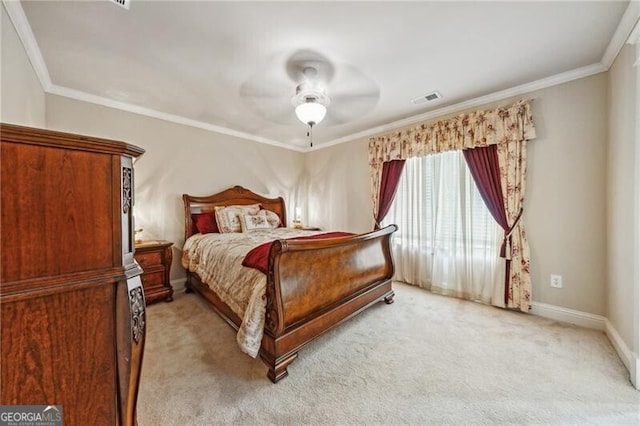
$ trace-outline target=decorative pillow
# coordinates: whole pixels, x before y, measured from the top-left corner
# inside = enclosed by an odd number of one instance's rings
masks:
[[[195,227],[198,232],[203,234],[208,233],[218,233],[219,231],[216,220],[215,213],[213,212],[205,212],[203,213],[193,214],[191,215],[193,223]]]
[[[277,213],[267,209],[263,209],[259,212],[264,212],[269,223],[271,228],[278,228],[281,224],[281,222],[280,218]]]
[[[243,214],[239,216],[241,225],[242,232],[249,232],[258,229],[271,229],[272,227],[268,220],[266,215],[263,210],[254,215],[247,214]]]
[[[258,204],[253,204],[251,205],[235,205],[222,207],[217,205],[215,208],[215,214],[218,227],[221,233],[242,232],[239,216],[243,214],[252,214],[254,215],[258,213],[260,208]]]

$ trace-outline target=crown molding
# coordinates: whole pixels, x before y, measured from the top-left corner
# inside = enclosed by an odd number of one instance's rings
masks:
[[[636,59],[634,63],[634,67],[640,67],[640,19],[626,42],[632,45],[635,45],[636,53]]]
[[[251,134],[195,120],[172,114],[162,112],[148,108],[122,102],[57,85],[51,85],[47,93],[90,103],[125,111],[196,128],[214,132],[251,141],[300,152],[304,152],[305,149]]]
[[[640,0],[631,0],[628,5],[615,31],[601,60],[602,63],[608,70],[611,66],[622,48],[629,38],[629,37],[640,18]]]
[[[637,261],[634,270],[634,316],[636,340],[633,355],[635,359],[631,363],[631,380],[636,389],[640,390],[640,265]],[[636,107],[635,140],[636,147],[640,146],[640,120],[638,120],[637,115],[640,110],[640,18],[631,33],[627,42],[632,45],[635,45],[635,61],[634,65],[636,73]],[[636,187],[634,205],[635,216],[634,223],[634,240],[633,247],[635,259],[640,255],[640,193],[638,190],[640,187],[640,149],[635,148],[635,174],[634,179]]]
[[[631,32],[626,42],[629,44],[634,45],[640,45],[640,18],[639,18]]]
[[[441,108],[422,114],[410,117],[340,138],[313,148],[306,149],[308,151],[317,150],[353,140],[372,136],[393,131],[419,123],[487,104],[518,96],[564,83],[607,71],[607,68],[601,63],[596,63],[591,65],[569,71],[511,88],[489,94]]]
[[[30,61],[43,90],[46,92],[51,88],[52,84],[49,73],[34,35],[20,2],[16,0],[2,0],[2,3],[18,35]]]

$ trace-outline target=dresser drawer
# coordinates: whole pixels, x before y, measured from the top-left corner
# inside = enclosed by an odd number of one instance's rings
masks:
[[[157,251],[156,252],[140,253],[136,254],[135,258],[140,265],[143,269],[156,266],[162,266],[162,253]]]

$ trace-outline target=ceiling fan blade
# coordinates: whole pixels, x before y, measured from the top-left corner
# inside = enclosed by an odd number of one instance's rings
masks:
[[[266,111],[261,114],[260,117],[275,125],[284,126],[290,126],[298,124],[303,125],[297,118],[293,110],[289,108],[272,108],[268,111]],[[257,133],[263,126],[257,125],[255,129]]]
[[[332,82],[328,90],[332,99],[341,96],[356,96],[359,94],[374,94],[379,95],[379,87],[373,80],[352,66],[347,64],[342,64],[338,69]]]
[[[374,110],[378,100],[378,96],[370,97],[361,96],[357,98],[349,98],[342,102],[337,101],[328,107],[326,120],[328,125],[342,125],[364,116]]]
[[[252,84],[244,84],[240,86],[239,93],[240,97],[244,100],[249,100],[247,101],[270,99],[285,98],[290,97],[288,91],[279,90],[279,89],[272,86],[259,86]]]
[[[285,66],[287,74],[291,80],[299,84],[305,81],[308,77],[305,72],[305,69],[310,68],[315,69],[316,75],[312,77],[314,82],[326,86],[333,78],[335,70],[330,60],[322,54],[312,50],[299,50],[291,55],[287,61]]]
[[[259,117],[274,123],[286,125],[291,124],[295,116],[291,102],[291,98],[293,94],[291,86],[292,84],[282,72],[272,72],[266,71],[252,76],[239,87],[239,95],[247,109]]]
[[[335,104],[343,104],[353,102],[363,103],[367,103],[372,104],[372,107],[376,105],[380,97],[379,92],[375,91],[345,91],[331,96],[331,107]]]
[[[371,112],[378,103],[380,96],[380,92],[376,83],[350,65],[344,65],[339,68],[334,80],[330,87],[329,96],[332,102],[328,107],[328,111],[327,115],[329,119],[328,123],[338,124],[344,124],[359,118]]]

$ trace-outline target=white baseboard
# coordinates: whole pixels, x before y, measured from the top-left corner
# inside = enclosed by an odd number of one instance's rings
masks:
[[[605,317],[584,312],[538,302],[532,302],[530,313],[536,315],[588,328],[605,331],[607,319]]]
[[[640,390],[640,379],[638,376],[640,372],[640,359],[637,353],[633,353],[628,347],[613,325],[606,319],[606,334],[620,358],[630,374],[630,379],[636,388]]]
[[[620,335],[607,318],[601,316],[538,302],[532,302],[531,314],[597,330],[604,331],[618,355],[630,374],[630,379],[636,389],[640,390],[640,356],[630,350]]]
[[[617,331],[611,323],[607,319],[606,324],[606,333],[613,346],[628,370],[630,371],[635,370],[635,363],[633,354]]]

